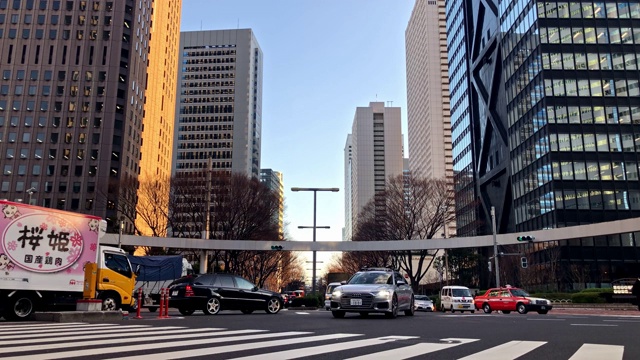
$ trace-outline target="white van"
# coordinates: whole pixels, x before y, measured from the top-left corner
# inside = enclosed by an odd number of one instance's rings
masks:
[[[453,313],[456,311],[464,312],[465,311],[475,312],[474,299],[469,288],[462,286],[445,286],[441,289],[440,296],[440,310],[443,312],[450,311]]]

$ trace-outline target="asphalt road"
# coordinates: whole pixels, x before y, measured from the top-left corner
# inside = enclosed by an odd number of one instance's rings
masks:
[[[222,312],[211,317],[200,313],[185,317],[171,310],[169,319],[159,319],[157,313],[142,312],[143,318],[117,321],[111,324],[86,324],[18,323],[0,322],[0,358],[25,359],[72,358],[111,359],[115,358],[148,359],[156,360],[174,358],[228,359],[247,358],[280,360],[297,358],[318,359],[450,359],[570,359],[574,360],[595,359],[640,359],[640,343],[637,338],[640,327],[640,312],[628,312],[621,314],[602,312],[579,313],[587,310],[552,310],[548,315],[530,314],[483,314],[417,313],[414,317],[400,316],[394,320],[372,314],[364,318],[356,314],[349,314],[343,319],[334,319],[330,312],[324,310],[304,311],[287,309],[274,316],[259,311],[249,315],[234,311]]]

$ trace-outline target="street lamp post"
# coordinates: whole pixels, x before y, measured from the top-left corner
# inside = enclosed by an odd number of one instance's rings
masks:
[[[295,192],[302,191],[313,191],[314,195],[313,216],[313,226],[298,226],[299,229],[312,228],[313,232],[313,242],[317,241],[316,240],[316,228],[328,229],[331,227],[327,226],[317,226],[316,223],[317,201],[317,191],[323,191],[338,192],[340,188],[306,188],[292,187],[291,190]],[[316,252],[314,249],[313,253],[312,264],[313,262],[312,279],[312,294],[315,295],[316,291]]]
[[[119,227],[118,244],[118,248],[121,248],[121,240],[124,224],[124,217],[120,217],[119,223]]]
[[[32,196],[35,191],[36,193],[36,189],[33,187],[32,187],[27,190],[26,191],[29,197],[29,205],[31,205],[32,200]]]

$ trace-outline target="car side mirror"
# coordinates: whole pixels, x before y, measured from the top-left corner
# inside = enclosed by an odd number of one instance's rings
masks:
[[[341,285],[345,285],[347,282],[344,280],[340,282]]]
[[[255,285],[252,289],[253,292],[257,291],[260,289],[256,286]]]
[[[138,276],[140,275],[141,270],[141,266],[139,265],[137,265],[135,269],[135,275]]]

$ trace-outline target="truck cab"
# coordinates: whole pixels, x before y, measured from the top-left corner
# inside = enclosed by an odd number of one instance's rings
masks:
[[[122,307],[135,307],[136,303],[136,299],[133,295],[136,279],[136,275],[127,256],[126,252],[119,248],[107,247],[101,247],[100,256],[97,272],[97,281],[95,282],[96,296],[93,297],[103,300],[103,310],[116,310]]]

